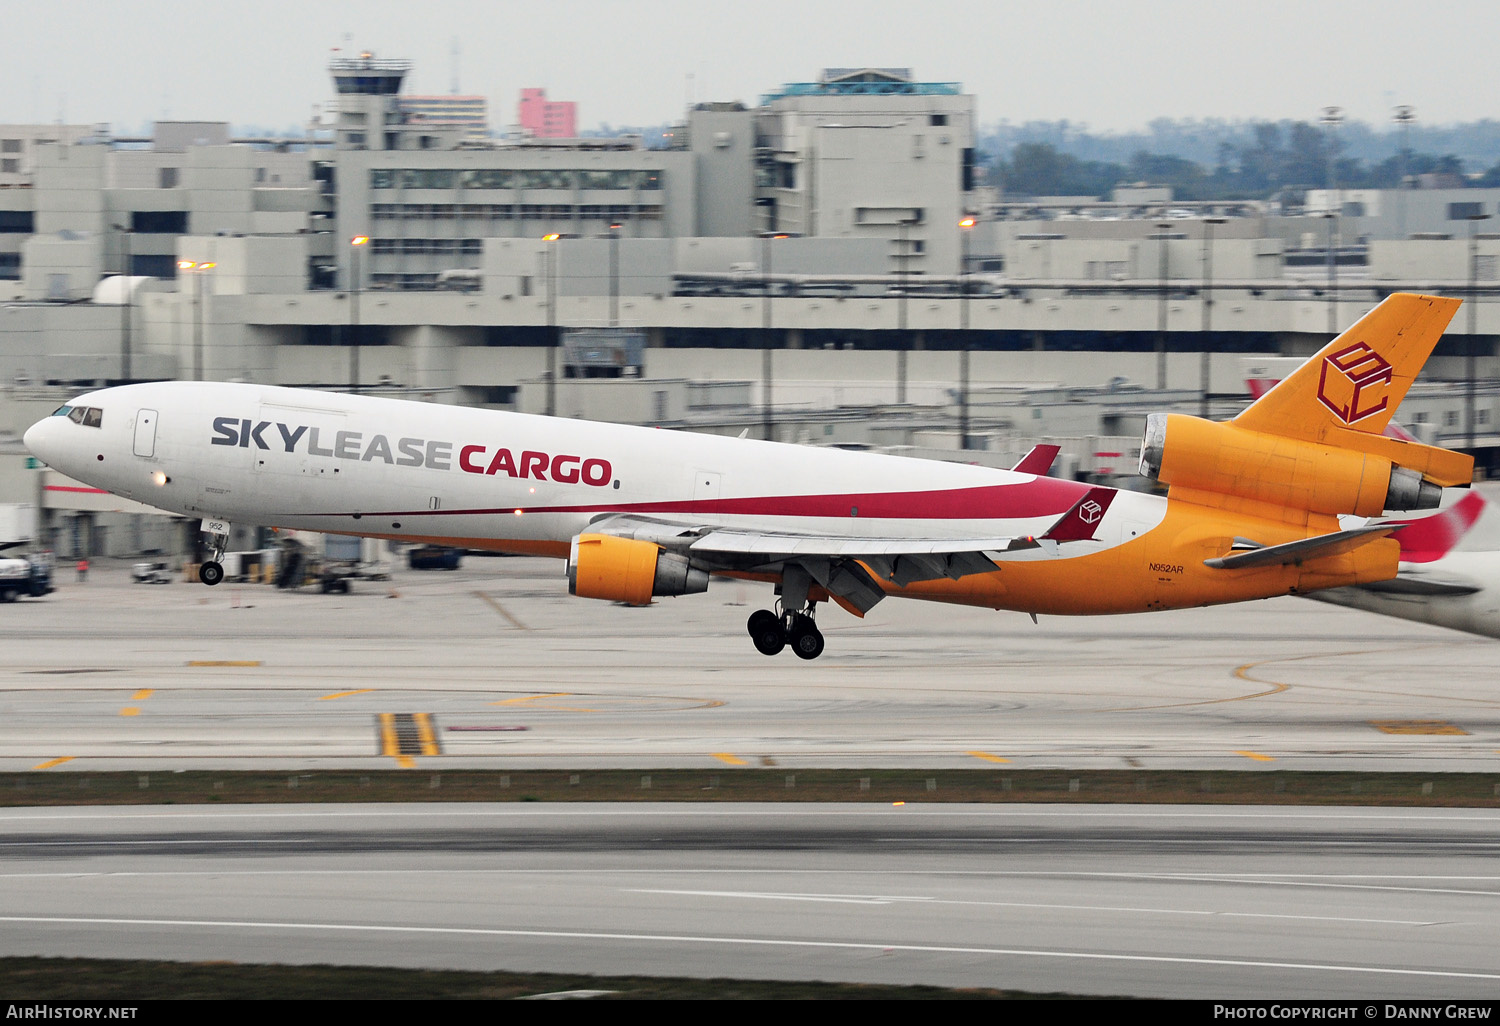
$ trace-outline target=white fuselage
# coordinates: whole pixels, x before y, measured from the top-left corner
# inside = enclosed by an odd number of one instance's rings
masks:
[[[1043,532],[1087,490],[1080,484],[969,465],[333,393],[244,384],[167,382],[106,388],[73,401],[104,411],[98,428],[53,416],[27,432],[26,445],[58,470],[96,486],[178,514],[270,526],[409,539],[445,539],[476,547],[538,551],[537,545],[564,546],[593,521],[615,513],[691,518],[697,523],[775,530],[891,537],[1019,536]],[[1121,492],[1087,551],[1096,551],[1126,524],[1139,533],[1159,523],[1167,505],[1160,497]]]

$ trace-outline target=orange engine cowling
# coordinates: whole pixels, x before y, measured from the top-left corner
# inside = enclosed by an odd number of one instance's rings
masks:
[[[653,596],[671,596],[707,591],[709,576],[706,571],[692,566],[687,558],[664,550],[651,542],[600,534],[583,534],[573,538],[567,568],[570,593],[577,596],[642,605],[649,604]]]
[[[1325,514],[1354,514],[1368,517],[1379,516],[1383,511],[1437,508],[1443,488],[1416,471],[1398,466],[1386,457],[1352,449],[1249,430],[1232,423],[1216,423],[1181,414],[1149,415],[1139,464],[1141,474],[1164,483]]]

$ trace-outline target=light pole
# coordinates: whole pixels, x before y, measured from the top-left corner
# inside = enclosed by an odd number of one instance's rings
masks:
[[[971,448],[969,412],[970,354],[968,297],[969,289],[969,233],[976,223],[976,218],[966,217],[959,222],[961,248],[960,285],[960,322],[961,338],[959,395],[960,433],[960,447],[964,450]]]
[[[610,223],[610,249],[609,254],[610,276],[610,328],[618,328],[619,283],[619,265],[618,252],[620,223]]]
[[[1322,216],[1328,221],[1327,252],[1328,333],[1332,336],[1337,336],[1337,277],[1335,253],[1336,247],[1335,234],[1336,214],[1328,212]]]
[[[772,398],[773,378],[773,309],[772,305],[773,271],[772,267],[773,251],[772,243],[774,239],[787,237],[779,233],[767,232],[762,234],[762,259],[761,263],[763,292],[762,361],[763,382],[762,401],[763,438],[775,441]]]
[[[179,260],[177,266],[180,271],[191,272],[194,276],[194,305],[193,380],[200,381],[204,380],[203,319],[204,274],[217,266],[216,262],[197,262],[189,260]]]
[[[1211,361],[1212,267],[1212,226],[1225,223],[1226,217],[1206,217],[1204,221],[1204,247],[1203,251],[1204,277],[1202,306],[1203,316],[1203,336],[1200,360],[1200,387],[1201,391],[1200,418],[1208,419],[1209,394],[1211,382]]]
[[[121,233],[122,259],[121,283],[122,287],[121,344],[121,376],[123,381],[128,382],[132,379],[132,360],[131,337],[133,305],[131,243],[130,245],[131,229],[121,224],[112,224],[111,227]]]
[[[1416,120],[1415,109],[1412,105],[1401,105],[1394,108],[1393,121],[1401,128],[1401,147],[1399,167],[1398,196],[1398,237],[1404,239],[1406,235],[1406,201],[1405,192],[1407,188],[1408,162],[1410,153],[1409,138],[1410,124]]]
[[[1470,306],[1466,354],[1466,447],[1472,452],[1475,445],[1477,333],[1477,291],[1478,263],[1477,230],[1479,221],[1488,220],[1490,215],[1480,213],[1467,216],[1470,226],[1470,256],[1468,302]]]
[[[905,404],[907,389],[907,299],[908,283],[907,278],[909,266],[908,241],[909,228],[914,222],[914,217],[906,216],[899,221],[898,270],[898,306],[897,371],[897,393],[896,400],[898,405]]]
[[[551,233],[542,237],[547,244],[545,251],[547,258],[549,348],[548,353],[548,379],[546,403],[546,416],[556,416],[558,360],[558,350],[560,342],[560,330],[557,324],[557,244],[560,238],[559,233]]]
[[[1158,232],[1157,237],[1159,253],[1158,322],[1156,346],[1157,370],[1157,390],[1166,389],[1166,374],[1167,285],[1168,265],[1167,232],[1172,227],[1170,223],[1157,223]]]
[[[360,369],[359,298],[361,283],[359,268],[359,255],[361,248],[369,242],[368,236],[357,235],[350,239],[350,299],[350,390],[356,393],[360,391]]]
[[[1342,108],[1335,106],[1324,107],[1320,121],[1327,130],[1327,187],[1329,194],[1329,240],[1327,252],[1327,267],[1329,287],[1328,330],[1331,336],[1337,335],[1336,262],[1338,220],[1342,207],[1337,187],[1336,162],[1336,132],[1343,119]]]

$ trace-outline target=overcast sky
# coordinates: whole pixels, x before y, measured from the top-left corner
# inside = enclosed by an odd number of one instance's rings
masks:
[[[1234,4],[1194,0],[854,0],[848,3],[819,0],[282,0],[135,0],[0,0],[0,122],[108,123],[130,130],[154,119],[205,119],[280,129],[301,123],[333,94],[325,67],[334,47],[414,61],[407,92],[451,92],[457,44],[459,91],[488,96],[493,126],[513,123],[519,89],[543,86],[551,99],[577,101],[580,129],[677,120],[689,100],[756,100],[783,82],[814,80],[823,67],[910,66],[921,81],[956,81],[977,97],[980,123],[1067,119],[1101,132],[1140,129],[1152,118],[1315,119],[1324,106],[1339,105],[1353,118],[1384,125],[1394,104],[1413,104],[1423,123],[1442,124],[1500,116],[1500,5],[1490,0],[1245,0]]]

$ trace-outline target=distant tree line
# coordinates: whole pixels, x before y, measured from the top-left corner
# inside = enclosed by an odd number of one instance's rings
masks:
[[[1175,197],[1186,200],[1298,198],[1303,191],[1336,182],[1340,188],[1394,188],[1404,175],[1445,174],[1461,185],[1500,186],[1500,123],[1488,120],[1465,126],[1374,133],[1363,123],[1349,122],[1334,131],[1306,122],[1175,122],[1162,119],[1151,123],[1151,131],[1125,136],[1098,136],[1067,122],[1032,123],[1016,128],[1004,125],[982,136],[982,145],[987,154],[988,184],[1000,186],[1007,196],[1074,195],[1106,197],[1118,183],[1139,182],[1172,186]],[[1123,143],[1135,144],[1127,154],[1119,149]],[[1443,153],[1432,147],[1433,143],[1452,148]]]

